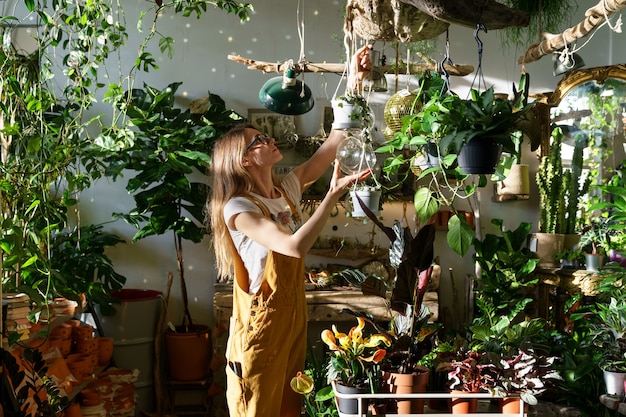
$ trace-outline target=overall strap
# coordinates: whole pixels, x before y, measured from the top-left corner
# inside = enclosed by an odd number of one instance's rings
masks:
[[[275,187],[277,187],[281,194],[285,199],[290,208],[290,210],[292,213],[296,222],[300,224],[301,220],[299,213],[294,204],[289,197],[282,186],[278,185]]]
[[[232,237],[229,232],[228,235],[231,246],[231,251],[233,255],[235,270],[235,276],[238,286],[247,293],[249,289],[249,277],[248,272],[240,255],[235,247]],[[271,218],[270,212],[263,202],[248,193],[240,196],[249,200],[259,207],[266,218]],[[281,186],[276,186],[279,190],[289,206],[293,216],[298,223],[300,222],[300,216],[295,206],[285,191]]]

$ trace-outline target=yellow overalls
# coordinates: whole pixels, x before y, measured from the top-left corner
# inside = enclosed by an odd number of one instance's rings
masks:
[[[248,294],[249,279],[247,271],[239,254],[233,244],[231,248],[235,264],[235,278],[233,288],[233,307],[227,351],[227,399],[230,417],[300,417],[302,397],[291,389],[289,383],[298,371],[304,371],[307,333],[307,308],[304,285],[304,259],[289,257],[269,250],[264,273],[264,279],[258,292],[254,295]],[[270,217],[267,208],[259,201],[250,196],[246,196],[261,208],[265,216]],[[293,212],[297,216],[294,205],[282,192]]]

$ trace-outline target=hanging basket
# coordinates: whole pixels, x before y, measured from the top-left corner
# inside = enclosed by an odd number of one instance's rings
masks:
[[[344,26],[344,33],[353,33],[368,41],[403,42],[413,42],[434,38],[443,33],[448,28],[449,24],[433,17],[411,5],[398,0],[348,0],[346,8],[346,16]]]

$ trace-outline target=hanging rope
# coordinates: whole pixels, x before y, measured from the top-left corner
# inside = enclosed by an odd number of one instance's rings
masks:
[[[300,52],[299,56],[298,63],[302,68],[306,68],[306,60],[304,46],[304,26],[305,24],[303,14],[301,14],[301,7],[304,8],[304,0],[298,0],[297,11],[298,34],[300,42]],[[304,74],[305,71],[301,71],[302,83],[301,88],[300,97],[304,97],[306,93],[305,89]]]
[[[608,8],[607,1],[608,0],[603,0],[602,3],[602,7],[605,19],[606,22],[610,29],[616,33],[622,33],[622,18],[621,13],[619,16],[615,24],[616,25],[612,25],[608,15],[607,8]]]

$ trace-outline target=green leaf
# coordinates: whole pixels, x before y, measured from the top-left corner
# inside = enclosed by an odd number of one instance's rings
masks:
[[[432,215],[434,215],[439,209],[440,205],[436,198],[434,198],[432,191],[426,187],[422,187],[415,192],[414,199],[414,206],[419,219],[424,222],[428,221]]]
[[[447,242],[450,248],[456,253],[461,256],[465,255],[469,249],[474,238],[474,233],[471,227],[466,223],[464,218],[460,217],[458,214],[449,218],[448,225]]]

